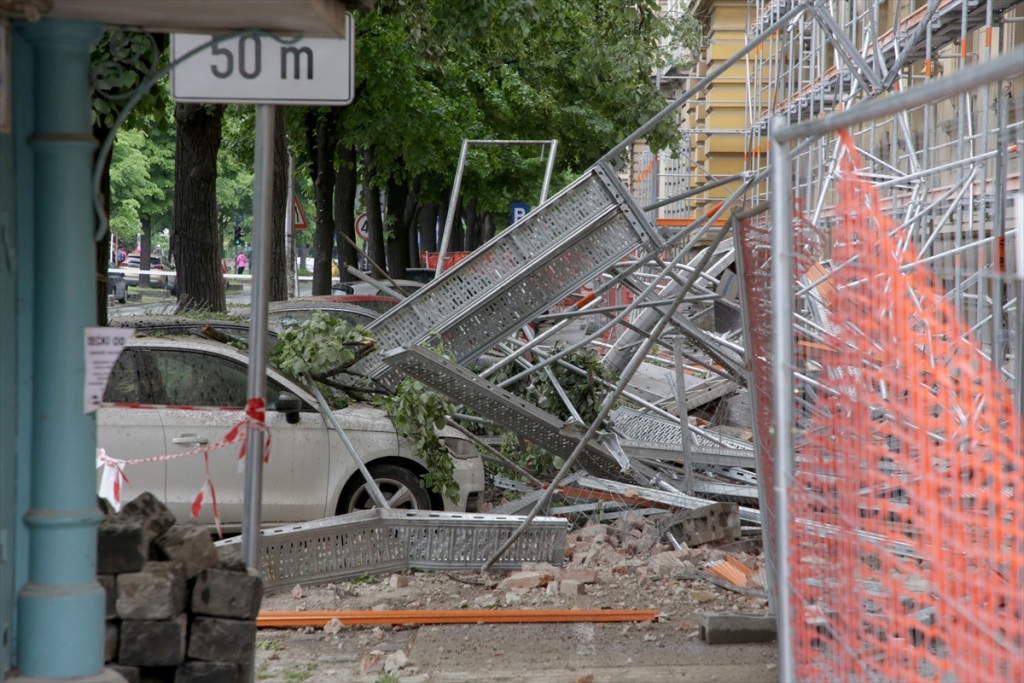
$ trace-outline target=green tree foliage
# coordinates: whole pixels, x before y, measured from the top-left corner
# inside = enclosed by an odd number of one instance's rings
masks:
[[[93,123],[97,128],[108,131],[112,128],[118,115],[148,75],[166,64],[165,46],[166,36],[116,30],[105,33],[93,50],[91,68],[93,88]],[[126,120],[127,127],[140,127],[157,128],[166,133],[172,126],[167,84],[166,78],[141,94]]]
[[[119,131],[113,148],[110,171],[111,210],[109,220],[111,232],[123,243],[134,245],[144,219],[159,233],[170,228],[174,193],[173,183],[174,167],[173,153],[174,147],[173,135],[154,126],[143,126],[136,128],[125,128]]]
[[[319,310],[302,323],[285,329],[280,335],[270,360],[273,365],[301,382],[311,379],[322,387],[334,407],[340,407],[350,402],[350,397],[338,391],[346,384],[335,379],[373,347],[374,342],[368,331],[362,327]],[[457,501],[460,489],[454,478],[454,466],[447,448],[436,433],[446,425],[446,417],[454,413],[454,409],[442,396],[410,378],[405,378],[393,396],[375,400],[388,414],[400,435],[411,440],[417,453],[427,465],[428,472],[423,479],[429,489]]]
[[[367,151],[372,161],[371,183],[393,195],[401,187],[419,207],[446,201],[463,139],[558,139],[556,187],[569,181],[659,111],[666,103],[652,80],[656,69],[664,67],[684,49],[697,47],[700,36],[699,24],[687,15],[666,17],[655,1],[585,0],[568,4],[559,0],[378,0],[371,12],[357,12],[356,65],[358,95],[343,119],[342,143]],[[463,206],[473,205],[472,215],[480,221],[496,215],[499,229],[506,224],[511,200],[532,200],[539,196],[544,160],[536,147],[472,148],[462,188]],[[411,229],[416,211],[392,203],[380,228],[391,233]],[[669,120],[648,135],[648,143],[655,149],[672,149],[680,136]]]

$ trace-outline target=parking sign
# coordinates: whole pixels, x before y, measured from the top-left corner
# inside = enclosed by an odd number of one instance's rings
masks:
[[[511,206],[511,223],[513,224],[524,218],[530,209],[529,205],[524,202],[513,202]]]

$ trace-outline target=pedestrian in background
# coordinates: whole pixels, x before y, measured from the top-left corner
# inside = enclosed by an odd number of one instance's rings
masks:
[[[245,269],[248,264],[248,260],[244,252],[240,251],[237,255],[235,260],[236,262],[236,266],[237,274],[243,274]]]

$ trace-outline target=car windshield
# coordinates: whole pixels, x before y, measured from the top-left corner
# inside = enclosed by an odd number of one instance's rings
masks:
[[[378,317],[374,312],[366,310],[360,310],[354,307],[327,307],[323,308],[307,307],[276,310],[268,312],[268,322],[270,329],[276,331],[305,322],[315,313],[321,310],[326,313],[351,323],[365,325]]]

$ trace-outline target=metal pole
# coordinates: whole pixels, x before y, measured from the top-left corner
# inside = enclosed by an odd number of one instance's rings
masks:
[[[272,233],[271,216],[274,154],[273,137],[274,105],[258,104],[256,108],[255,147],[253,251],[252,256],[252,293],[249,346],[248,400],[261,399],[266,395],[267,337],[267,320],[271,238]],[[251,427],[246,432],[246,446],[242,538],[242,552],[244,561],[249,568],[259,569],[259,546],[258,537],[261,519],[262,475],[264,447],[263,432]]]
[[[289,285],[288,290],[289,297],[295,297],[299,296],[298,275],[295,252],[294,209],[294,159],[289,154],[288,165],[287,192],[285,226],[286,242],[285,242],[287,265],[286,274]]]
[[[777,134],[786,124],[786,116],[774,115],[770,122],[769,136],[771,155],[770,164],[771,228],[772,262],[771,299],[774,312],[772,338],[774,419],[773,428],[773,442],[777,563],[778,629],[780,681],[795,681],[791,626],[792,609],[790,602],[788,556],[789,535],[788,486],[791,475],[792,439],[792,369],[793,348],[792,329],[793,315],[792,244],[792,180],[790,174],[791,153],[788,144],[777,139]]]
[[[681,447],[684,463],[684,493],[690,496],[694,496],[694,483],[693,460],[691,449],[691,435],[689,427],[685,381],[685,375],[683,362],[682,347],[683,340],[676,336],[673,343],[673,357],[676,375],[676,400],[678,417],[680,421]]]
[[[469,146],[469,139],[464,139],[462,145],[455,178],[452,189],[442,237],[442,241],[439,248],[437,264],[435,268],[435,277],[440,277],[443,271],[443,261],[448,248],[450,233],[460,192],[461,182]]]
[[[1007,171],[1006,166],[1010,137],[1007,126],[1008,112],[1008,102],[997,86],[998,108],[997,114],[996,153],[993,186],[993,240],[989,248],[993,274],[991,279],[992,343],[991,357],[996,369],[1002,369],[1005,364],[1004,354],[1007,349],[1004,343],[1003,306],[1005,283],[1009,281],[1006,277],[1006,264],[1005,235]]]
[[[1018,414],[1024,419],[1024,186],[1020,186],[1014,201],[1014,207],[1016,216],[1014,241],[1015,245],[1016,291],[1017,300],[1015,305],[1016,325],[1016,341],[1013,352],[1015,357],[1014,392],[1017,404]],[[1018,177],[1024,179],[1024,154],[1018,154],[1019,166]],[[1017,140],[1018,149],[1024,149],[1024,129],[1019,128]]]
[[[558,143],[557,138],[550,141],[551,145],[547,161],[542,187],[540,202],[542,204],[546,201],[552,176],[555,157]]]

